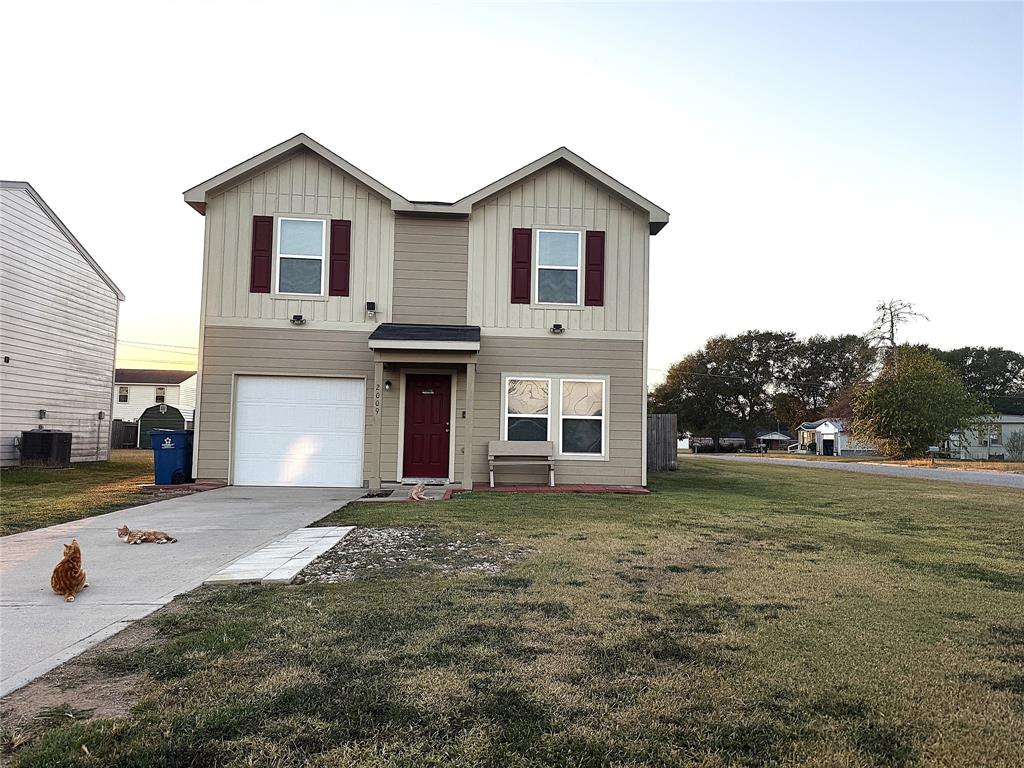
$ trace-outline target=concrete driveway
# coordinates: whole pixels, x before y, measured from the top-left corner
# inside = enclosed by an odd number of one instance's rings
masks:
[[[998,471],[920,467],[915,467],[866,462],[839,462],[806,460],[795,458],[769,458],[737,454],[722,454],[706,453],[697,455],[703,458],[713,458],[723,460],[790,466],[855,473],[892,476],[898,477],[1024,489],[1024,475]]]
[[[91,518],[0,538],[0,696],[9,693],[169,602],[178,594],[193,589],[230,562],[328,514],[365,493],[358,489],[270,488],[230,487],[114,512]],[[68,605],[49,588],[51,570],[62,556],[62,544],[78,537],[90,586]],[[116,537],[116,528],[123,524],[136,528],[165,530],[180,540],[175,544],[129,546]]]

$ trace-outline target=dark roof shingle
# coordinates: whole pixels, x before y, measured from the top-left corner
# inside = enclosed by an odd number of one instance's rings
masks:
[[[454,342],[479,342],[481,331],[480,326],[459,325],[389,323],[382,323],[370,334],[369,339],[379,341],[431,341]]]
[[[147,384],[174,385],[179,384],[197,373],[193,370],[136,369],[128,368],[116,368],[115,373],[115,384]]]

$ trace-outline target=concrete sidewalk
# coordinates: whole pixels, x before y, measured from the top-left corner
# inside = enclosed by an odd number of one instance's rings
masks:
[[[363,489],[270,488],[229,487],[0,538],[0,696],[6,695],[170,601],[178,594],[193,589],[230,562],[328,514],[363,494]],[[83,551],[83,562],[90,586],[68,605],[50,590],[50,573],[62,555],[62,544],[77,536]],[[124,523],[135,528],[163,530],[180,539],[176,544],[129,546],[116,537],[116,528]]]
[[[795,458],[769,458],[739,454],[725,454],[704,453],[695,455],[702,458],[798,467],[918,479],[1024,489],[1024,475],[1005,472],[980,470],[915,467],[866,462],[850,462],[818,461]]]

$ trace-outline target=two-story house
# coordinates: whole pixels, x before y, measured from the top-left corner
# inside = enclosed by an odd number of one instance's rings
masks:
[[[0,466],[16,464],[21,460],[22,431],[53,430],[71,433],[71,460],[75,462],[109,459],[112,400],[112,384],[119,313],[123,293],[33,187],[25,181],[0,181]]]
[[[205,216],[195,476],[248,485],[358,486],[423,479],[447,480],[468,487],[487,479],[487,443],[492,440],[551,440],[555,445],[558,483],[644,484],[649,238],[668,223],[669,213],[563,147],[455,202],[411,202],[302,133],[184,192],[185,201]],[[507,469],[499,480],[544,482],[544,473]]]
[[[115,395],[113,414],[114,418],[123,421],[137,421],[146,409],[154,405],[165,404],[175,406],[182,406],[190,410],[195,406],[197,380],[197,372],[188,370],[141,369],[131,368],[117,368],[114,375]]]

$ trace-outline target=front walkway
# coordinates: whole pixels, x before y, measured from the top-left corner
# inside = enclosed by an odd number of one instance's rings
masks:
[[[9,693],[169,602],[178,594],[193,589],[230,562],[320,518],[364,494],[363,489],[337,489],[229,487],[0,538],[0,696]],[[50,590],[50,573],[62,555],[62,545],[77,536],[90,586],[72,603],[66,603]],[[180,540],[175,544],[129,546],[118,539],[115,532],[122,523],[137,528],[163,530]]]
[[[780,465],[878,475],[885,475],[915,479],[922,479],[1024,489],[1024,475],[997,471],[916,467],[866,462],[817,461],[793,458],[769,458],[736,454],[725,454],[703,453],[697,455],[702,458]]]

